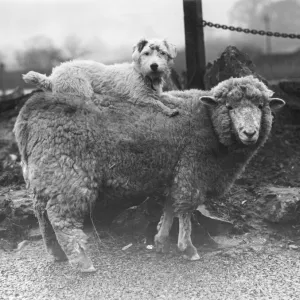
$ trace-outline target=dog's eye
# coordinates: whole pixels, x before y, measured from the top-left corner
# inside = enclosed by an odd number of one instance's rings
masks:
[[[263,104],[259,104],[258,107],[260,109],[264,108],[263,107]]]
[[[232,110],[233,108],[231,105],[227,104],[226,103],[226,107],[228,110]]]
[[[161,51],[162,56],[163,55],[167,55],[167,53],[163,51]]]
[[[148,56],[150,53],[149,52],[145,52],[144,55]]]

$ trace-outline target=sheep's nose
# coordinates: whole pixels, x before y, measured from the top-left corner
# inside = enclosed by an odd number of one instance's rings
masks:
[[[153,71],[157,71],[158,67],[158,64],[154,63],[150,65],[150,66]]]
[[[248,137],[246,138],[251,138],[256,134],[256,130],[250,131],[248,131],[244,130],[243,133]]]

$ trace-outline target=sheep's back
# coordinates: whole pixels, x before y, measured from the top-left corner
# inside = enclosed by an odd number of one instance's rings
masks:
[[[61,185],[70,185],[71,180],[84,189],[95,189],[119,196],[130,195],[141,192],[150,193],[159,191],[163,192],[174,175],[174,170],[182,152],[189,143],[192,135],[188,113],[183,113],[177,118],[169,118],[154,110],[114,100],[113,106],[104,107],[100,109],[72,96],[62,95],[53,95],[46,93],[40,93],[33,96],[22,109],[18,117],[15,127],[16,138],[22,155],[22,160],[28,167],[31,173],[29,177],[31,187],[35,186],[58,189]]]

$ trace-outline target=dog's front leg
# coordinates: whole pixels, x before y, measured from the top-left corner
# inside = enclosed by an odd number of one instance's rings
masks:
[[[180,113],[179,112],[178,109],[172,109],[167,106],[159,100],[156,100],[157,104],[162,112],[163,113],[168,116],[170,117],[175,116]]]
[[[172,117],[178,114],[180,110],[176,109],[172,109],[167,106],[161,102],[159,97],[157,97],[157,96],[152,98],[148,97],[141,98],[137,100],[131,99],[131,103],[132,102],[141,106],[149,106],[154,107],[164,114],[170,117]]]
[[[174,105],[176,107],[180,107],[183,103],[183,99],[181,98],[176,97],[168,93],[162,93],[159,97],[160,101],[165,104],[168,105]]]

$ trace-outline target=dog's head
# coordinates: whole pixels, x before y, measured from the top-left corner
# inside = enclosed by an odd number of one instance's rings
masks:
[[[147,77],[152,81],[161,82],[162,78],[170,74],[170,69],[173,64],[175,58],[177,54],[176,47],[165,40],[157,39],[145,40],[147,39],[141,39],[133,48],[132,58],[135,65],[136,70],[140,73],[145,77]]]

